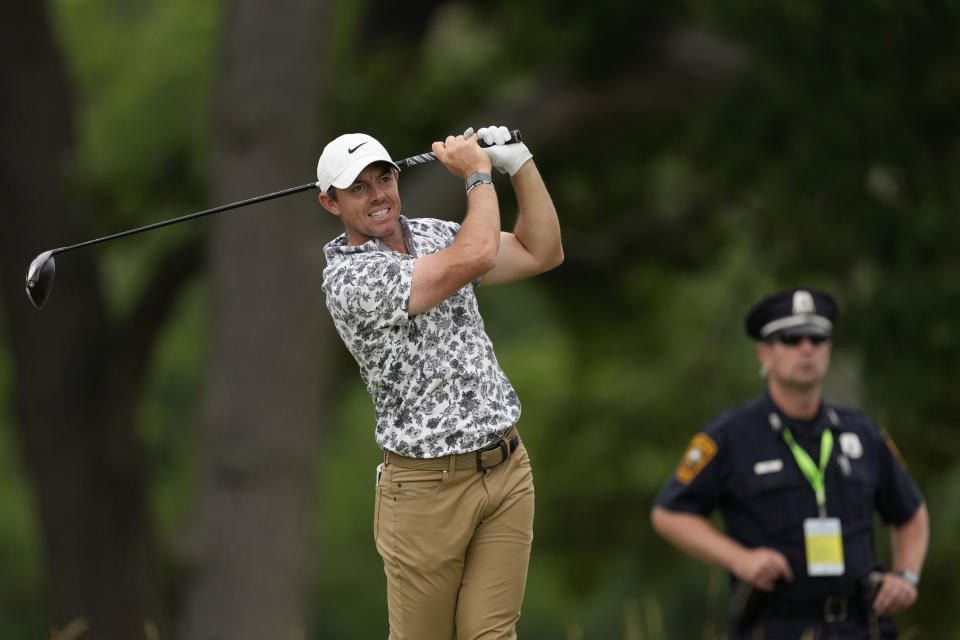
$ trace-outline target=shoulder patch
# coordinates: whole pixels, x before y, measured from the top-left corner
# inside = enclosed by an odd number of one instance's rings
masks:
[[[907,464],[899,449],[895,444],[885,427],[881,427],[882,433],[888,447],[904,469],[907,469]]]
[[[676,472],[676,479],[683,484],[688,485],[710,461],[716,454],[718,449],[714,440],[709,436],[703,433],[698,433],[692,439],[684,453]]]

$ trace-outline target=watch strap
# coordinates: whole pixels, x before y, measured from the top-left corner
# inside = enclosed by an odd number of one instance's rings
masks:
[[[481,184],[488,184],[493,185],[492,176],[488,173],[477,171],[466,178],[465,183],[466,192],[469,193],[472,189]]]
[[[918,588],[920,578],[917,573],[909,569],[905,569],[900,571],[896,572],[902,579],[910,584],[915,588]]]

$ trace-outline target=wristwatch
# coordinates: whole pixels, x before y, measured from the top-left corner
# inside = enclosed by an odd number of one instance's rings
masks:
[[[905,569],[895,573],[905,581],[915,588],[918,588],[920,576],[917,573],[909,569]]]
[[[490,174],[478,171],[471,174],[465,181],[466,192],[468,193],[478,185],[485,184],[493,185],[492,178]]]

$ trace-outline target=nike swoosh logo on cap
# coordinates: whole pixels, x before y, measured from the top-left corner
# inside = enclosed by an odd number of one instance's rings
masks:
[[[352,154],[353,153],[362,146],[368,142],[363,142],[352,148],[348,148],[348,154]]]

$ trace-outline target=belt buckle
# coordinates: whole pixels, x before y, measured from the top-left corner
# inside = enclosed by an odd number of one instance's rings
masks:
[[[501,438],[500,440],[492,444],[485,448],[481,449],[476,452],[477,468],[478,471],[485,471],[501,463],[509,457],[509,451],[507,441]],[[501,459],[493,464],[485,467],[482,463],[482,454],[486,452],[494,450],[498,448],[501,452]]]
[[[828,596],[824,601],[824,620],[829,623],[836,622],[841,622],[847,619],[847,598],[843,597],[838,597]],[[839,602],[839,607],[837,611],[832,605]]]

